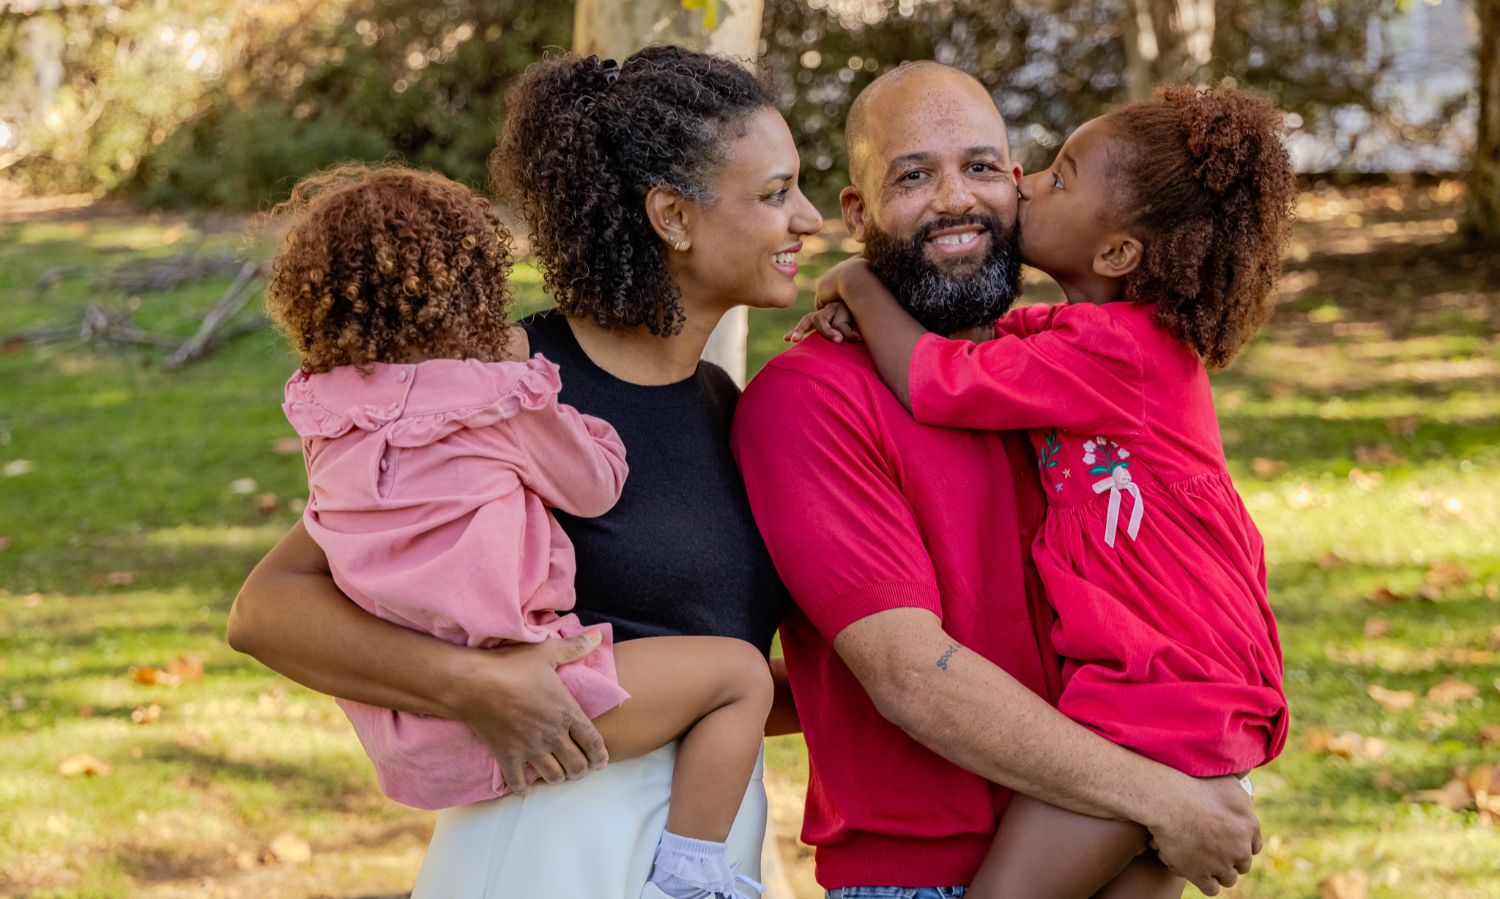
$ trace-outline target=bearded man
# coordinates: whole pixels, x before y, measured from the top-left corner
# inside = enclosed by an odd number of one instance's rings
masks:
[[[811,338],[772,360],[747,388],[737,408],[733,441],[757,523],[796,605],[781,631],[787,669],[808,744],[810,775],[802,839],[816,848],[817,878],[831,899],[962,897],[1015,790],[1087,815],[1136,821],[1149,829],[1165,857],[1193,860],[1183,873],[1211,895],[1243,873],[1259,843],[1258,823],[1238,785],[1194,779],[1110,743],[1055,712],[1060,666],[1047,638],[1052,618],[1030,561],[1029,547],[1045,506],[1025,436],[920,426],[885,387],[862,344]],[[1020,289],[1016,198],[1021,169],[1011,160],[1004,123],[990,96],[974,78],[937,63],[915,63],[882,75],[858,96],[846,126],[851,185],[840,194],[843,218],[874,270],[920,323],[937,333],[983,339]]]

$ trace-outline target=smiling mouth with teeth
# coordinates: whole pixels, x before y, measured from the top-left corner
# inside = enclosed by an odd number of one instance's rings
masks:
[[[947,235],[931,239],[928,241],[939,246],[952,247],[959,247],[968,245],[976,241],[982,232],[969,232],[961,234]]]
[[[773,263],[779,265],[792,265],[795,261],[795,253],[779,253],[773,255]]]

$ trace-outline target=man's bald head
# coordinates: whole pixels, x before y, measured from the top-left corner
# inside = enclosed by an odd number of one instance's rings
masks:
[[[913,101],[942,106],[962,100],[972,101],[981,98],[993,109],[993,100],[980,82],[971,75],[951,66],[931,60],[905,62],[879,76],[856,96],[847,115],[844,132],[851,185],[862,189],[868,181],[865,170],[870,159],[872,142],[881,124],[900,114],[903,107],[910,111]],[[1000,122],[999,112],[995,109],[995,121]]]

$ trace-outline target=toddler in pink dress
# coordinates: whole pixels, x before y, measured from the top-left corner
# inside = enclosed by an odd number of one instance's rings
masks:
[[[724,845],[758,756],[773,692],[767,662],[750,643],[719,637],[660,637],[612,645],[609,625],[585,629],[573,613],[575,564],[572,545],[549,509],[581,517],[604,516],[619,499],[627,472],[625,448],[612,426],[559,402],[559,369],[539,355],[526,359],[524,332],[508,323],[509,236],[486,200],[441,176],[400,168],[346,167],[303,181],[285,207],[298,214],[274,262],[267,303],[269,313],[298,349],[303,365],[286,384],[284,411],[302,440],[310,491],[303,525],[325,553],[336,585],[357,605],[380,618],[460,645],[489,648],[599,633],[600,646],[585,659],[558,667],[558,676],[596,726],[614,760],[644,755],[680,738],[667,821],[644,897],[685,899],[734,894],[744,879],[726,863]],[[528,767],[524,784],[509,782],[487,744],[466,724],[339,699],[389,796],[408,805],[435,810],[522,792],[539,776]],[[566,822],[558,822],[558,840],[567,840]]]
[[[1015,310],[996,323],[994,339],[974,342],[927,333],[860,259],[841,264],[819,284],[820,308],[789,337],[815,329],[831,340],[863,339],[886,381],[923,425],[1030,432],[1050,508],[1032,551],[1056,616],[1052,641],[1064,664],[1059,711],[1110,740],[1195,777],[1242,776],[1280,754],[1289,729],[1280,644],[1267,596],[1263,543],[1228,474],[1205,364],[1222,367],[1268,317],[1295,194],[1289,160],[1279,138],[1280,114],[1268,104],[1242,92],[1182,87],[1087,123],[1067,139],[1052,167],[1022,180],[1017,214],[1022,258],[1057,279],[1069,302]],[[1146,848],[1146,832],[1134,823],[1100,821],[1018,795],[1003,818],[993,850],[971,884],[969,899],[1084,899],[1088,897],[1176,897],[1184,883]],[[942,221],[946,234],[968,223]]]

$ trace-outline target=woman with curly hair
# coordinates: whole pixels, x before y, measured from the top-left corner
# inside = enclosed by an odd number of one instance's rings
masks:
[[[1262,540],[1228,475],[1206,370],[1226,365],[1270,315],[1296,191],[1277,109],[1243,90],[1173,87],[1083,125],[1067,139],[1051,167],[1022,179],[1019,216],[1021,257],[1057,280],[1068,302],[1019,308],[997,322],[997,338],[978,344],[927,333],[861,260],[843,263],[819,283],[820,310],[803,320],[791,337],[816,329],[831,340],[863,339],[888,385],[922,424],[960,428],[1029,431],[1050,505],[1032,552],[1058,617],[1051,639],[1065,666],[1058,710],[1119,745],[1197,777],[1241,776],[1279,755],[1289,728],[1279,638],[1268,600]],[[1018,794],[1004,817],[993,847],[966,895],[972,899],[1066,899],[1179,896],[1185,883],[1146,848],[1147,832],[1135,823],[1094,819]]]
[[[718,318],[737,305],[784,308],[796,300],[796,253],[822,220],[797,187],[798,155],[769,84],[734,61],[668,46],[645,49],[621,63],[568,54],[533,65],[513,91],[491,171],[525,214],[537,258],[558,308],[526,318],[505,352],[516,359],[538,351],[560,367],[562,402],[611,422],[628,453],[631,471],[614,506],[598,517],[554,513],[576,556],[574,612],[584,626],[611,625],[617,657],[639,638],[685,635],[739,638],[756,648],[761,666],[788,601],[751,516],[727,437],[738,392],[725,372],[699,358]],[[442,811],[416,889],[416,896],[565,896],[570,897],[709,896],[690,882],[693,863],[722,874],[721,859],[756,877],[767,808],[758,763],[727,838],[666,840],[676,744],[603,767],[608,755],[597,730],[554,669],[589,656],[595,645],[585,635],[505,647],[461,646],[385,622],[348,601],[331,575],[328,555],[299,523],[253,572],[235,603],[229,626],[230,643],[301,683],[354,702],[462,722],[484,743],[513,794]],[[777,702],[765,729],[776,734],[797,727],[777,664]],[[463,572],[430,570],[426,589],[442,595]],[[723,661],[717,657],[678,675],[686,691]],[[677,794],[726,790],[726,785],[678,783]],[[550,785],[522,791],[529,768]],[[403,237],[396,257],[414,251]]]

